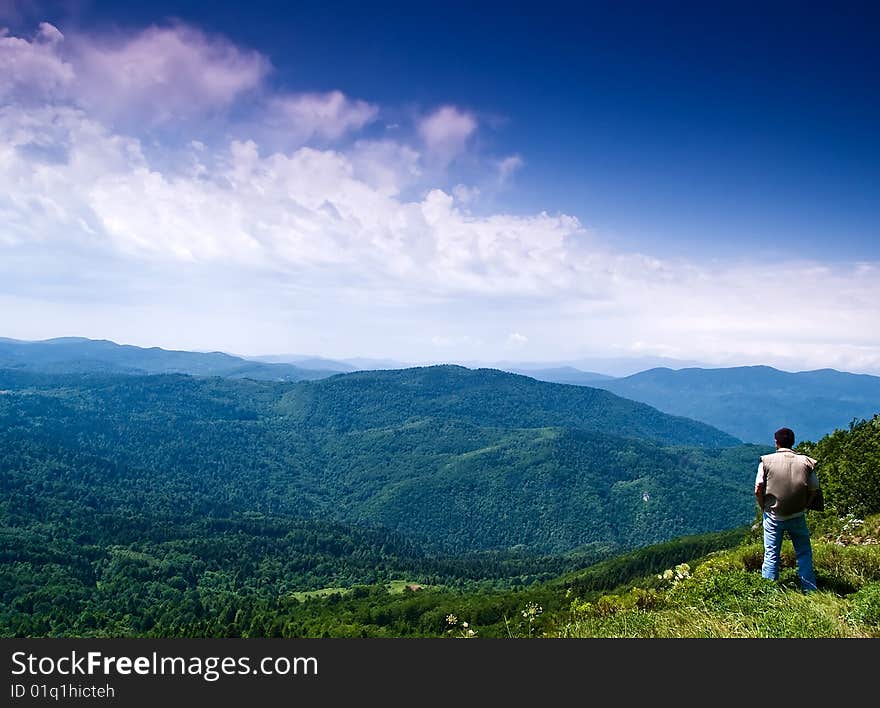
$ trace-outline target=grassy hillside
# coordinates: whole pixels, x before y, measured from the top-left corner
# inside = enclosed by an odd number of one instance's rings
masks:
[[[846,519],[835,524],[813,525],[817,532],[813,545],[819,592],[804,595],[799,591],[794,555],[789,540],[784,544],[780,584],[761,578],[760,571],[764,548],[759,540],[671,567],[660,573],[629,584],[608,595],[575,598],[566,612],[557,613],[548,635],[567,637],[880,637],[880,514],[864,520]]]
[[[116,550],[102,568],[97,591],[86,586],[73,589],[54,566],[21,598],[3,599],[0,632],[6,636],[51,634],[63,636],[388,637],[670,637],[715,638],[738,637],[880,637],[880,517],[875,515],[862,522],[826,519],[815,529],[814,550],[820,591],[806,596],[799,593],[791,544],[785,544],[780,584],[760,578],[761,543],[748,528],[682,539],[644,548],[544,582],[518,582],[514,573],[499,581],[482,582],[448,575],[422,576],[416,571],[387,572],[370,584],[330,585],[307,592],[267,584],[257,573],[247,577],[223,570],[203,572],[196,585],[188,586],[191,559],[181,553]],[[5,564],[0,574],[5,589],[21,570],[21,564]],[[506,568],[515,573],[515,561]]]
[[[599,638],[880,637],[880,516],[875,515],[863,521],[828,517],[813,520],[815,562],[820,591],[806,596],[799,591],[790,541],[783,548],[781,581],[777,584],[760,578],[762,546],[757,533],[746,528],[686,538],[647,547],[544,582],[500,588],[466,586],[460,589],[440,585],[392,594],[389,584],[348,588],[328,588],[326,592],[296,599],[289,596],[263,599],[253,603],[224,629],[229,636],[392,637],[428,636],[488,638],[495,637]],[[216,634],[217,620],[208,616],[183,627],[155,626],[154,633],[161,636],[177,631],[184,637]]]
[[[791,373],[763,366],[713,369],[654,369],[611,381],[597,381],[589,384],[656,407],[662,411],[703,421],[748,442],[772,445],[772,432],[783,426],[793,428],[799,440],[816,440],[838,428],[844,428],[854,419],[870,418],[880,411],[880,377],[825,370]]]
[[[780,584],[761,578],[760,571],[764,553],[760,524],[753,525],[750,535],[738,547],[684,560],[684,553],[668,555],[668,565],[663,571],[634,581],[619,575],[621,583],[613,593],[595,596],[596,576],[606,581],[609,574],[598,569],[621,564],[627,568],[638,553],[609,561],[562,579],[573,599],[568,610],[557,613],[551,635],[569,637],[880,637],[880,431],[880,415],[851,425],[801,449],[819,460],[817,472],[826,495],[826,512],[808,512],[819,593],[801,594],[791,540],[784,541]],[[678,540],[665,545],[681,551]],[[643,551],[656,558],[658,548]]]

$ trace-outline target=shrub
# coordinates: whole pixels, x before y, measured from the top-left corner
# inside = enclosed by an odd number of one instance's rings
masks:
[[[588,617],[607,617],[625,612],[654,610],[663,607],[665,603],[663,595],[655,590],[636,587],[621,595],[603,595],[593,602],[587,602],[580,600],[575,600],[571,606],[572,615],[577,619],[582,619]]]

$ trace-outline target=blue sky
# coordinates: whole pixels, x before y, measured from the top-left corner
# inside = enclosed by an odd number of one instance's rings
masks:
[[[106,337],[130,343],[256,353],[292,352],[341,356],[386,356],[409,361],[498,360],[572,361],[588,357],[664,356],[722,365],[767,363],[790,369],[827,367],[880,372],[880,184],[877,11],[865,3],[814,11],[799,4],[758,5],[657,3],[537,4],[520,11],[502,5],[239,2],[83,2],[1,3],[0,96],[6,175],[0,232],[0,327],[6,337],[39,338],[65,334]]]

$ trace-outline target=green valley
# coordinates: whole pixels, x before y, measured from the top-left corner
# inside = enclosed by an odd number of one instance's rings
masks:
[[[747,599],[778,591],[783,603],[823,602],[790,598],[791,590],[766,588],[756,579],[751,484],[761,447],[746,445],[706,425],[671,416],[600,390],[544,382],[498,371],[444,366],[336,375],[319,381],[292,383],[167,375],[63,374],[0,370],[0,554],[0,631],[5,636],[470,636],[644,636],[724,633],[727,620],[733,634],[788,632],[772,624],[746,629],[727,615],[706,617],[701,630],[679,618],[682,608],[723,596],[728,582],[749,612]],[[876,513],[877,419],[820,441],[814,453],[824,461],[819,475],[837,512]],[[877,579],[875,519],[868,519],[857,549],[817,541],[817,561],[827,612],[870,615]],[[841,520],[831,511],[823,517],[827,534],[844,533]],[[817,621],[799,630],[836,635],[846,631]],[[656,577],[687,562],[688,576]],[[870,633],[861,619],[848,627],[855,636]],[[710,589],[684,589],[704,580]]]

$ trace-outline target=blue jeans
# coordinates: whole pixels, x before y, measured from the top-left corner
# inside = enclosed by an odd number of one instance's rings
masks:
[[[763,517],[764,545],[765,550],[762,568],[762,577],[778,581],[779,569],[780,551],[785,530],[789,533],[794,547],[801,587],[804,592],[808,592],[817,590],[815,577],[809,532],[806,523],[805,514],[786,520],[777,520],[764,511]]]

